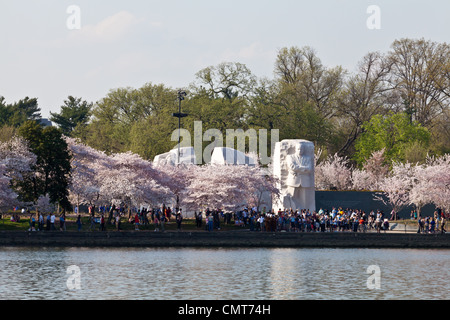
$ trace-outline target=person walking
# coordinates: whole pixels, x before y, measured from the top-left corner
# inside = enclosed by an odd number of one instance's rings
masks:
[[[95,229],[95,212],[94,214],[90,214],[89,217],[90,221],[90,225],[89,230],[92,231]]]

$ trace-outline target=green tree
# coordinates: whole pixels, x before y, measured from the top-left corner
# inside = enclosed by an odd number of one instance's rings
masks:
[[[22,200],[35,203],[41,195],[49,195],[50,199],[53,204],[58,204],[63,208],[70,209],[70,204],[68,197],[68,187],[70,182],[71,162],[70,164],[71,156],[67,144],[63,137],[61,130],[55,127],[45,127],[45,128],[33,121],[27,121],[18,130],[19,135],[28,141],[30,149],[37,157],[36,165],[32,173],[27,176],[18,186],[18,191]]]
[[[429,131],[416,122],[411,122],[406,113],[390,113],[386,116],[378,115],[373,116],[371,120],[363,125],[364,132],[361,134],[356,143],[355,160],[361,165],[376,151],[384,149],[387,162],[396,161],[402,162],[406,160],[406,153],[411,151],[411,146],[419,144],[426,148],[429,146],[431,136]]]
[[[222,98],[230,100],[233,100],[238,97],[246,97],[253,93],[253,88],[257,82],[256,78],[251,71],[246,65],[239,63],[224,62],[215,66],[211,66],[203,69],[196,74],[196,81],[193,86],[203,92],[207,92],[213,98]]]
[[[344,155],[349,156],[354,152],[355,142],[363,131],[362,125],[370,120],[374,115],[387,113],[389,102],[393,100],[390,96],[391,91],[387,83],[390,71],[390,67],[385,58],[382,54],[375,52],[370,52],[359,62],[357,72],[353,75],[347,78],[341,94],[338,99],[338,116],[341,128],[345,138],[345,143],[341,145],[338,153]]]
[[[333,145],[334,133],[335,128],[333,128],[331,119],[318,112],[317,105],[307,99],[298,91],[296,86],[276,81],[263,80],[256,89],[250,104],[247,108],[247,116],[246,121],[249,127],[255,128],[263,128],[268,130],[279,129],[279,139],[306,139],[312,141],[319,146],[328,146]]]
[[[178,142],[171,141],[171,134],[178,126],[178,120],[172,114],[178,112],[177,93],[175,90],[168,88],[163,85],[155,85],[147,84],[138,90],[137,103],[136,102],[135,112],[137,120],[130,126],[129,145],[129,149],[147,159],[152,160],[157,155],[170,151]]]
[[[324,66],[314,49],[308,46],[301,48],[296,47],[286,48],[282,48],[278,53],[277,59],[275,63],[275,70],[276,80],[284,87],[288,87],[290,92],[300,98],[314,107],[318,115],[324,119],[332,118],[336,114],[337,98],[343,85],[344,76],[346,72],[339,66],[332,68],[328,68]]]
[[[170,139],[171,134],[176,128],[176,122],[172,114],[177,112],[177,92],[162,85],[154,85],[149,83],[138,89],[130,88],[120,88],[112,90],[92,108],[92,119],[83,130],[75,130],[75,135],[91,147],[110,153],[133,151],[145,158],[151,159],[158,154],[169,151],[172,146]]]
[[[86,101],[84,101],[80,98],[76,98],[69,96],[67,100],[64,101],[64,105],[62,105],[60,113],[54,113],[50,112],[51,115],[50,120],[58,125],[64,135],[71,136],[74,130],[78,126],[84,128],[89,120],[90,115],[93,104]]]
[[[9,125],[17,128],[27,121],[30,120],[37,121],[41,119],[40,109],[36,98],[31,99],[27,97],[16,102],[12,104],[7,104],[4,97],[0,96],[0,126]]]
[[[345,72],[340,66],[329,68],[323,65],[315,50],[309,47],[292,47],[290,48],[283,48],[279,51],[275,64],[275,83],[272,87],[273,93],[268,96],[272,98],[271,107],[265,110],[275,111],[272,115],[281,114],[280,123],[276,125],[280,130],[280,139],[307,139],[313,141],[317,146],[326,148],[334,151],[337,147],[336,138],[340,128],[336,126],[336,117],[338,113],[338,101],[343,87]],[[263,102],[261,113],[265,113]]]

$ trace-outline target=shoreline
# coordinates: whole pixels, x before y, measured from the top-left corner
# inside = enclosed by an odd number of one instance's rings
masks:
[[[48,232],[1,231],[0,236],[0,247],[60,247],[67,248],[76,247],[131,248],[347,248],[362,249],[366,248],[375,249],[394,248],[401,249],[450,249],[450,235],[446,234],[381,233],[354,233],[350,232],[338,233],[308,233],[229,231],[220,232],[176,231],[163,232],[143,231],[67,232],[56,231]]]

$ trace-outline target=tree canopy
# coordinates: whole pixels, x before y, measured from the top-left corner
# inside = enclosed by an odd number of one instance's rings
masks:
[[[271,130],[279,130],[279,139],[306,139],[311,141],[327,155],[339,154],[361,167],[373,152],[385,148],[387,158],[424,161],[427,155],[442,155],[450,152],[450,45],[429,40],[404,38],[395,40],[387,52],[369,52],[361,58],[354,71],[346,70],[340,66],[326,66],[314,48],[293,46],[280,49],[274,62],[274,78],[259,78],[244,64],[237,62],[224,62],[203,68],[196,73],[192,83],[186,85],[187,98],[182,101],[182,112],[190,115],[181,121],[181,126],[193,135],[194,122],[202,121],[202,135],[210,129],[221,131],[224,146],[226,129],[269,130],[267,150],[271,150],[270,139]],[[147,83],[138,88],[124,87],[111,89],[100,101],[90,102],[71,96],[66,99],[59,112],[51,113],[51,119],[62,131],[64,135],[78,138],[88,145],[109,154],[132,151],[151,161],[158,154],[170,151],[178,143],[170,138],[178,126],[178,120],[172,115],[178,111],[177,89],[161,84]],[[38,120],[41,114],[36,99],[25,98],[13,104],[0,97],[0,138],[8,136],[28,120]],[[388,128],[374,128],[389,123],[395,127],[397,134],[391,136]],[[381,142],[382,131],[387,138]],[[370,135],[379,137],[371,142]],[[209,141],[203,141],[203,147],[208,145]],[[411,143],[401,143],[404,138]]]

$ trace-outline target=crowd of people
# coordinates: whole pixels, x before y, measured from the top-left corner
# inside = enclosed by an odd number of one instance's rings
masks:
[[[202,229],[203,219],[206,221],[205,230],[212,231],[216,229],[220,230],[221,223],[238,225],[247,228],[251,231],[270,232],[365,232],[370,231],[379,233],[390,230],[391,222],[398,219],[397,213],[391,212],[389,218],[383,211],[377,210],[373,210],[368,213],[362,210],[352,209],[346,209],[333,207],[331,210],[323,210],[322,207],[319,211],[299,210],[284,210],[280,209],[276,212],[273,210],[269,212],[264,211],[259,211],[255,208],[246,208],[233,214],[224,212],[221,210],[212,210],[208,209],[203,212],[195,213],[196,228]],[[449,218],[444,212],[436,211],[433,217],[425,217],[417,219],[419,226],[419,233],[427,233],[446,232],[446,222]]]
[[[378,232],[389,229],[389,221],[381,211],[366,213],[360,210],[344,210],[341,208],[334,208],[330,211],[321,209],[317,212],[311,212],[308,210],[282,210],[266,212],[256,210],[256,208],[244,208],[243,210],[233,213],[225,212],[221,210],[212,210],[208,209],[202,212],[195,212],[194,217],[198,229],[203,229],[203,221],[205,221],[205,230],[210,231],[216,229],[220,230],[221,223],[228,224],[233,224],[247,228],[251,231],[285,232],[315,232],[352,231],[356,232],[360,231],[364,232],[372,229]]]
[[[439,215],[438,212],[435,212],[433,217],[423,217],[418,219],[418,228],[417,233],[426,234],[430,233],[431,234],[438,233],[436,232],[442,233],[446,233],[446,221],[449,219],[446,219],[445,215]]]
[[[41,212],[37,213],[31,212],[27,210],[26,212],[29,216],[29,227],[28,231],[55,231],[59,229],[60,231],[66,231],[66,213],[64,212],[60,214],[58,220],[55,213],[49,213],[45,215]],[[11,216],[11,222],[20,222],[21,219],[19,214],[15,214]],[[59,228],[57,226],[59,222]]]
[[[222,225],[234,225],[245,228],[255,232],[373,232],[381,233],[390,230],[390,222],[399,218],[396,213],[392,211],[389,218],[383,211],[378,210],[367,213],[363,210],[338,208],[334,207],[330,210],[321,208],[317,211],[301,210],[282,210],[260,211],[255,208],[247,208],[233,213],[220,210],[206,210],[194,213],[195,224],[197,229],[211,232],[215,230],[220,230]],[[158,208],[141,208],[128,211],[127,222],[133,224],[136,231],[140,230],[141,225],[148,230],[152,225],[155,232],[164,232],[166,223],[175,221],[177,225],[177,230],[181,231],[184,217],[181,209],[172,209],[165,206]],[[94,206],[89,206],[89,231],[98,230],[105,231],[107,223],[113,225],[116,230],[120,231],[122,227],[122,222],[127,214],[125,206],[113,206],[108,207],[104,206],[98,208],[98,216]],[[53,231],[58,229],[56,225],[59,221],[59,231],[66,231],[66,212],[61,213],[58,220],[53,212],[45,216],[41,213],[37,214],[22,210],[22,216],[28,213],[30,226],[28,231]],[[417,217],[416,212],[411,212],[411,220],[417,220],[418,228],[417,233],[446,233],[446,222],[450,216],[439,210],[430,217]],[[76,224],[78,231],[82,230],[82,216],[77,214]],[[20,222],[20,215],[16,213],[11,216],[11,221]]]
[[[183,220],[182,209],[177,210],[173,210],[165,205],[160,208],[153,208],[151,209],[144,207],[140,209],[134,208],[128,213],[128,223],[133,224],[135,231],[139,231],[141,226],[146,227],[153,225],[155,232],[161,231],[164,232],[166,223],[175,219],[177,225],[177,229],[181,231],[181,225]],[[102,232],[106,230],[105,224],[113,224],[117,231],[121,231],[122,218],[126,216],[126,207],[122,206],[117,207],[114,205],[110,207],[103,206],[99,207],[99,211],[100,217],[95,217],[95,207],[91,206],[89,208],[90,224],[89,230],[93,230],[97,228],[97,224]]]
[[[389,221],[382,211],[372,211],[368,214],[361,210],[334,208],[331,210],[325,210],[321,209],[317,212],[304,209],[302,210],[282,210],[280,209],[276,212],[273,210],[267,213],[263,211],[259,212],[254,209],[246,209],[236,214],[236,219],[237,223],[244,226],[248,226],[251,231],[286,232],[344,232],[348,231],[357,232],[365,232],[369,230],[374,230],[378,232],[389,230]]]

